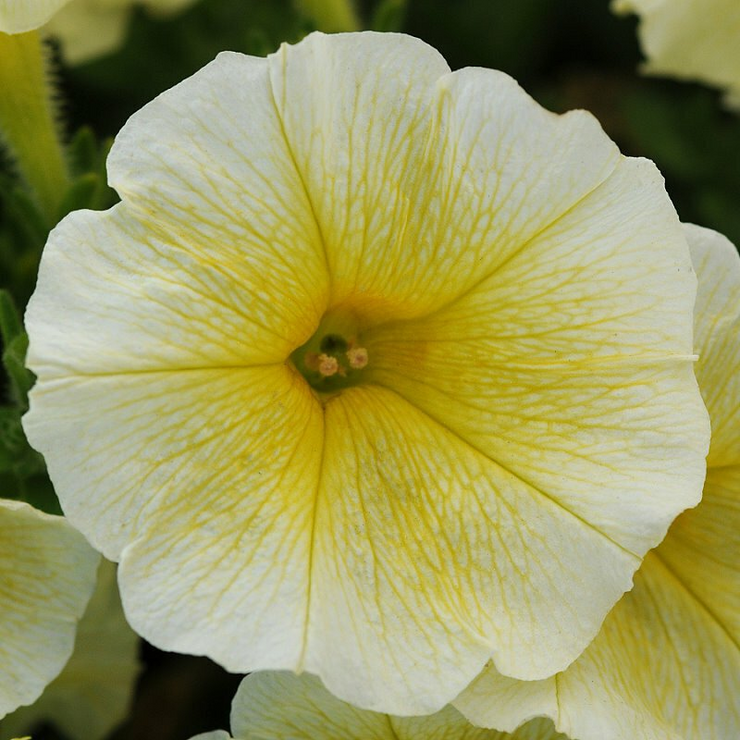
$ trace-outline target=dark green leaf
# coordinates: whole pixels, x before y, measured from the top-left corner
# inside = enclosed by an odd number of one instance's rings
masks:
[[[398,32],[403,28],[406,12],[407,4],[407,0],[381,0],[373,14],[370,28],[377,31],[391,31]]]
[[[91,128],[87,126],[83,126],[76,133],[68,147],[68,154],[73,170],[78,175],[97,170],[99,165],[99,159],[98,144],[95,136]]]
[[[81,209],[93,208],[96,194],[101,185],[100,179],[99,175],[93,172],[89,172],[81,175],[74,181],[65,195],[61,203],[59,213],[59,221],[70,212]]]
[[[24,411],[28,409],[28,394],[35,380],[34,374],[25,367],[25,358],[28,347],[28,338],[24,331],[15,337],[4,349],[2,358],[4,366],[10,380],[10,391],[12,400]]]
[[[8,347],[13,340],[23,332],[23,326],[21,318],[10,293],[4,289],[0,289],[0,335],[3,347]]]

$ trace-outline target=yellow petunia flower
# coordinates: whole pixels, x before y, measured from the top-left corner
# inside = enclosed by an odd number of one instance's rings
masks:
[[[46,26],[45,31],[60,40],[64,59],[70,64],[79,64],[113,52],[123,44],[131,15],[136,5],[144,6],[150,13],[163,16],[178,12],[196,0],[73,0],[54,16]]]
[[[254,673],[243,680],[232,703],[231,723],[234,740],[248,740],[255,737],[264,740],[395,740],[569,740],[564,736],[556,732],[550,720],[534,720],[512,734],[474,727],[465,720],[460,713],[450,706],[433,715],[418,717],[395,717],[356,708],[337,699],[322,686],[319,680],[306,674],[299,676],[282,673]],[[223,730],[200,734],[191,740],[231,740],[231,736]]]
[[[99,568],[96,589],[78,626],[73,654],[62,671],[46,688],[40,698],[30,706],[20,708],[0,722],[3,737],[35,730],[38,725],[50,722],[64,732],[64,737],[70,740],[97,740],[108,736],[115,726],[122,722],[128,711],[139,669],[138,658],[139,639],[127,624],[122,609],[116,583],[116,567],[104,559]]]
[[[58,674],[72,653],[77,621],[81,616],[92,593],[99,556],[62,517],[47,515],[22,502],[0,499],[0,642],[0,718],[22,705],[34,702],[49,682]]]
[[[488,668],[454,704],[476,724],[513,729],[519,723],[540,713],[554,718],[558,729],[582,740],[729,740],[740,736],[740,482],[740,259],[734,247],[720,234],[694,226],[686,227],[699,282],[695,322],[697,351],[701,354],[696,374],[710,413],[713,431],[704,496],[698,508],[680,515],[662,544],[647,556],[635,580],[635,586],[608,616],[598,637],[572,667],[552,679],[538,682],[515,682]]]
[[[740,106],[740,4],[735,0],[613,0],[612,7],[618,13],[636,13],[640,15],[639,38],[644,53],[648,60],[644,70],[652,74],[667,75],[692,80],[698,80],[727,90],[727,102],[735,107]]]
[[[435,712],[466,686],[491,658],[506,675],[538,680],[566,667],[590,642],[648,550],[661,540],[674,516],[699,500],[710,430],[693,374],[692,317],[695,281],[684,235],[653,163],[622,157],[589,113],[556,116],[542,109],[505,74],[474,68],[452,73],[437,52],[410,36],[365,33],[310,37],[265,59],[227,53],[144,108],[121,130],[109,158],[109,177],[123,201],[106,213],[73,213],[51,234],[27,317],[30,366],[39,378],[24,425],[33,444],[44,453],[65,512],[98,549],[121,563],[119,577],[126,613],[134,629],[164,649],[208,655],[232,671],[290,669],[318,674],[333,693],[362,707],[401,715]]]

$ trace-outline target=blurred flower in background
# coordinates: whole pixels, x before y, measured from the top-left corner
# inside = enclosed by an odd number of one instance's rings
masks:
[[[122,610],[116,582],[116,566],[104,559],[99,568],[96,588],[78,627],[72,656],[60,674],[45,690],[41,697],[31,706],[21,708],[0,722],[0,731],[4,737],[35,733],[41,725],[51,723],[63,730],[69,740],[99,740],[109,734],[114,727],[121,723],[129,711],[135,683],[140,667],[138,659],[139,638],[129,627]]]
[[[564,736],[556,732],[550,720],[536,719],[512,733],[501,732],[474,727],[455,709],[448,706],[436,714],[422,717],[395,717],[356,708],[339,700],[326,690],[317,678],[304,674],[296,676],[291,673],[254,673],[244,679],[233,701],[231,715],[231,730],[234,740],[249,740],[253,738],[270,738],[288,740],[569,740]],[[230,740],[231,736],[226,731],[215,731],[200,735],[191,740]]]
[[[49,682],[56,677],[72,653],[77,625],[92,594],[100,558],[84,539],[64,518],[43,513],[22,502],[0,499],[0,623],[0,718],[22,705],[30,704],[38,698]]]
[[[0,32],[14,34],[30,31],[38,28],[45,23],[61,8],[71,0],[0,0]]]
[[[79,64],[114,51],[124,42],[130,18],[136,6],[141,6],[154,16],[164,18],[172,15],[192,4],[197,0],[72,0],[46,24],[43,30],[60,41],[63,58],[70,64]]]
[[[727,103],[734,107],[740,107],[740,3],[735,0],[614,0],[612,7],[619,13],[636,13],[640,15],[639,35],[642,48],[648,60],[643,70],[651,74],[668,75],[691,80],[697,80],[726,89]]]

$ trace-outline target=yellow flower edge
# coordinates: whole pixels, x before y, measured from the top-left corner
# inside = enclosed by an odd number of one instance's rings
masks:
[[[116,566],[104,559],[100,565],[95,591],[78,625],[73,654],[62,671],[46,688],[40,698],[30,706],[20,708],[4,719],[0,725],[3,735],[19,735],[44,722],[54,724],[71,740],[98,740],[105,737],[126,717],[133,694],[135,682],[140,669],[138,658],[139,638],[128,625],[122,610],[116,582]]]
[[[740,42],[740,5],[734,0],[614,0],[612,7],[618,13],[635,13],[640,15],[639,36],[642,48],[648,60],[644,70],[650,73],[701,81],[725,89],[727,104],[735,108],[740,107]]]
[[[580,655],[630,581],[645,552],[661,540],[674,516],[700,499],[709,427],[693,373],[692,320],[695,279],[683,233],[653,163],[622,157],[589,113],[549,114],[503,73],[472,68],[452,73],[433,48],[404,35],[364,33],[312,36],[265,59],[227,53],[141,110],[118,135],[109,159],[109,178],[123,202],[106,213],[72,213],[51,235],[27,315],[30,366],[39,377],[24,424],[32,443],[43,452],[66,514],[109,559],[120,560],[119,578],[125,610],[135,630],[164,649],[208,655],[234,672],[284,668],[317,674],[333,693],[362,707],[401,715],[434,712],[453,699],[492,658],[502,673],[530,680],[548,677]]]
[[[679,516],[658,548],[647,556],[635,578],[635,586],[611,612],[598,636],[571,668],[546,681],[528,683],[512,681],[488,668],[454,703],[472,721],[479,725],[512,728],[530,717],[543,714],[554,718],[557,728],[580,740],[617,740],[628,737],[634,740],[726,740],[740,736],[740,492],[740,257],[728,239],[708,229],[687,224],[686,231],[699,281],[695,318],[696,347],[699,357],[696,376],[709,411],[713,430],[704,496],[698,507]]]
[[[435,714],[421,717],[396,717],[357,708],[341,701],[328,692],[317,678],[306,674],[298,676],[289,673],[266,672],[252,674],[242,681],[232,704],[231,725],[234,740],[248,740],[253,737],[268,740],[399,740],[569,740],[564,736],[556,732],[549,720],[534,720],[512,734],[474,727],[457,711],[449,706]],[[192,740],[230,740],[231,736],[223,730],[196,735]]]
[[[0,674],[0,718],[19,707],[34,702],[49,682],[60,672],[72,652],[77,624],[90,598],[100,557],[62,517],[47,515],[24,503],[0,499],[0,602],[3,606],[0,622],[0,658],[3,668]]]
[[[136,5],[144,6],[151,14],[163,16],[175,13],[194,3],[196,0],[72,0],[45,25],[45,32],[59,39],[64,59],[70,65],[81,64],[113,52],[123,45],[132,11]]]
[[[0,0],[0,32],[12,34],[28,32],[37,29],[45,23],[70,0]]]

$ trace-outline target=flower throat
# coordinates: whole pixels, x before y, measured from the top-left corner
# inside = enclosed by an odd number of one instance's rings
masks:
[[[325,316],[316,332],[307,342],[292,353],[291,358],[295,366],[314,390],[323,393],[329,393],[358,384],[362,380],[363,370],[369,362],[368,350],[361,346],[358,335],[357,324],[350,315],[333,314]]]

